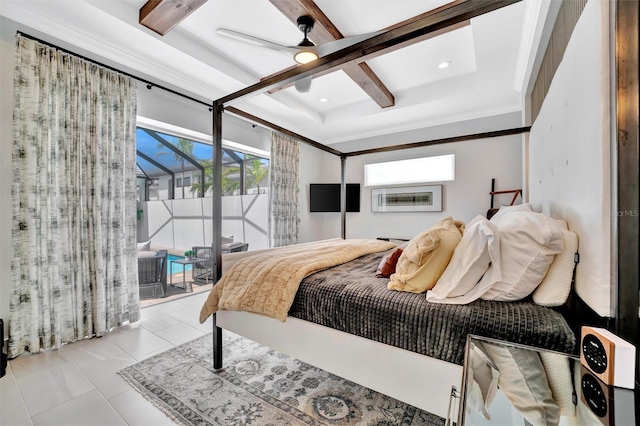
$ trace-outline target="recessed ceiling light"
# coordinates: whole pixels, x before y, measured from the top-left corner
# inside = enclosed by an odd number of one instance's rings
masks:
[[[319,101],[324,103],[329,101],[329,99],[325,97],[323,97],[319,99]]]
[[[449,67],[452,63],[449,61],[443,61],[437,66],[441,69],[444,69]]]

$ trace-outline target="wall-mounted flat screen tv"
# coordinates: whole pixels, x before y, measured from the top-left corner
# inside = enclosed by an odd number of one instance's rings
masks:
[[[326,183],[312,184],[310,186],[310,212],[340,212],[340,184]],[[346,212],[360,212],[360,183],[354,183],[350,184],[346,183]]]

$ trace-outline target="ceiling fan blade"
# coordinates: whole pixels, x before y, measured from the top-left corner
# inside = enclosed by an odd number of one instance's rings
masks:
[[[375,32],[367,33],[343,38],[320,45],[313,49],[320,57],[322,57],[339,50],[343,49],[347,47],[365,40],[383,33],[385,31],[377,31]]]
[[[276,50],[293,54],[297,53],[299,49],[278,44],[273,42],[249,35],[231,30],[221,28],[216,30],[217,34],[233,39],[247,43]]]
[[[309,92],[311,86],[312,78],[313,77],[309,76],[298,80],[294,83],[296,90],[301,93],[305,93]]]

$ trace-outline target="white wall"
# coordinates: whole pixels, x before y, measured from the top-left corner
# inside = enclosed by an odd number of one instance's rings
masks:
[[[576,272],[576,290],[579,296],[601,316],[612,316],[611,233],[612,217],[618,213],[612,210],[610,136],[611,129],[610,114],[609,39],[608,35],[609,3],[588,2],[576,26],[530,135],[529,146],[530,176],[530,201],[552,217],[566,220],[570,228],[578,234],[580,259]]]
[[[329,216],[324,215],[339,215],[339,213],[309,213],[309,183],[321,183],[340,182],[340,157],[315,148],[301,142],[300,147],[300,170],[299,175],[300,201],[300,238],[301,242],[307,242],[320,240],[326,238],[340,237],[340,223],[335,224],[326,220]]]
[[[138,223],[138,242],[150,240],[152,245],[187,250],[194,246],[208,246],[212,244],[212,220],[213,200],[209,197],[192,199],[152,201],[138,203],[138,209],[144,209],[141,219]],[[249,250],[268,248],[267,229],[267,218],[268,194],[254,194],[239,196],[227,196],[222,198],[222,235],[227,236],[233,235],[235,241],[249,243]]]
[[[371,188],[361,186],[361,207],[359,213],[347,213],[347,238],[365,238],[388,237],[409,239],[431,226],[444,217],[451,216],[467,223],[477,215],[485,215],[490,206],[491,179],[496,178],[497,189],[514,189],[521,188],[521,139],[519,135],[510,136],[426,147],[400,151],[351,157],[347,158],[346,182],[364,184],[364,164],[412,158],[446,152],[455,152],[455,181],[437,183],[443,185],[443,212],[431,212],[371,213]],[[325,221],[324,238],[339,237],[340,225],[340,213],[313,213],[313,215],[322,215]],[[507,204],[511,201],[512,195],[496,196],[495,205]]]
[[[502,190],[522,188],[522,144],[520,135],[503,137],[445,144],[405,150],[349,157],[346,162],[346,182],[351,183],[361,183],[361,206],[359,213],[347,213],[346,226],[347,238],[364,238],[391,237],[409,239],[448,215],[467,223],[478,214],[485,215],[490,206],[491,179],[496,177],[496,190]],[[364,164],[420,157],[445,152],[454,152],[456,156],[456,179],[452,182],[443,182],[443,212],[397,213],[371,213],[371,188],[364,188]],[[341,151],[349,152],[389,145],[394,145],[520,127],[520,115],[516,113],[470,121],[349,142],[332,146]],[[323,238],[340,237],[340,213],[306,213],[315,219],[323,222]],[[336,159],[329,164],[323,163],[322,173],[327,172],[327,176],[318,177],[318,182],[340,183],[340,159],[332,155]],[[303,210],[309,211],[308,184],[302,195]],[[495,206],[511,202],[511,195],[496,196]],[[522,201],[519,197],[516,204]]]

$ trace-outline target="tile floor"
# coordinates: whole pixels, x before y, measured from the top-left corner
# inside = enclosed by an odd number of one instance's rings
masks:
[[[212,331],[212,323],[199,324],[198,319],[200,309],[209,292],[203,292],[141,309],[143,318],[138,322],[115,329],[104,337],[89,339],[65,345],[60,350],[34,355],[22,355],[9,362],[6,376],[0,378],[0,425],[172,425],[172,421],[137,392],[116,372],[122,368]]]

